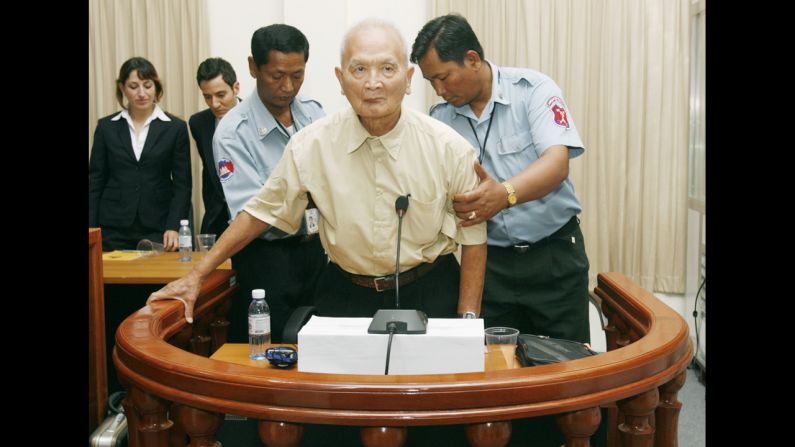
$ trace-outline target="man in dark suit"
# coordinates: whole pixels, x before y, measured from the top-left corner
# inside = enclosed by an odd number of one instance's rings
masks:
[[[213,156],[212,141],[216,126],[223,116],[240,101],[237,95],[239,91],[239,83],[236,78],[236,74],[230,63],[221,58],[208,58],[199,65],[196,78],[198,85],[209,108],[191,116],[189,120],[190,131],[196,143],[197,149],[202,162],[202,195],[205,211],[201,226],[201,233],[210,233],[219,236],[227,228],[230,218],[229,211],[218,175]]]

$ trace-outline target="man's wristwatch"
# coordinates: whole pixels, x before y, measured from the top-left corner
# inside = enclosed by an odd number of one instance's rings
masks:
[[[508,181],[502,183],[506,190],[508,195],[507,198],[508,203],[508,207],[510,207],[514,206],[517,202],[517,198],[515,193],[515,189]]]
[[[475,313],[471,311],[467,311],[459,315],[464,319],[473,319],[477,318]]]

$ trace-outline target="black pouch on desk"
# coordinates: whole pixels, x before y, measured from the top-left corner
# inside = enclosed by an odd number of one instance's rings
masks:
[[[597,354],[582,343],[574,341],[561,339],[552,338],[544,336],[529,334],[519,334],[518,339],[516,353],[523,367],[542,365],[577,359]]]

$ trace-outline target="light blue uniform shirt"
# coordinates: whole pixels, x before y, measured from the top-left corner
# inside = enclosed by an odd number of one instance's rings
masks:
[[[285,147],[290,137],[267,109],[260,99],[255,88],[252,94],[229,111],[218,124],[213,139],[213,155],[232,219],[234,219],[248,201],[258,193],[281,158]],[[299,131],[325,115],[321,105],[316,101],[297,94],[291,106],[295,129]],[[277,228],[273,227],[259,237],[268,240],[280,239],[288,235]],[[297,234],[305,234],[307,228],[303,225]]]
[[[569,147],[569,159],[581,155],[584,151],[584,147],[559,87],[550,77],[531,69],[501,68],[487,61],[492,70],[493,76],[491,97],[478,119],[468,104],[458,108],[444,101],[431,107],[430,115],[451,126],[471,143],[477,152],[486,137],[490,117],[493,120],[481,161],[487,172],[498,182],[509,180],[539,158],[546,149],[554,145],[563,145]],[[581,211],[581,206],[575,195],[571,181],[567,178],[557,188],[541,199],[523,203],[503,210],[488,221],[488,244],[503,247],[529,242],[535,242],[555,232]],[[470,124],[470,120],[477,134],[477,140]]]

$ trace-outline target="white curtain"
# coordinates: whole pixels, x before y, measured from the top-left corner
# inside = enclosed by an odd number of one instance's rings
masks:
[[[586,153],[570,162],[570,175],[583,208],[581,216],[587,251],[591,264],[591,288],[598,272],[621,271],[645,288],[666,293],[683,293],[685,288],[685,247],[686,239],[689,70],[689,0],[508,0],[496,1],[464,0],[429,0],[429,18],[457,11],[467,18],[482,44],[487,58],[498,65],[532,68],[551,76],[561,87],[578,125],[578,129],[586,147]],[[440,100],[425,82],[429,106]]]
[[[118,71],[124,61],[135,56],[144,57],[153,63],[163,84],[164,92],[160,105],[164,110],[187,121],[190,115],[206,107],[195,80],[196,69],[205,58],[210,57],[206,0],[89,0],[89,97],[88,148],[90,156],[94,130],[98,119],[121,110],[115,96]],[[201,161],[197,154],[194,141],[191,137],[192,197],[194,212],[193,224],[198,227],[204,212],[201,196]]]

